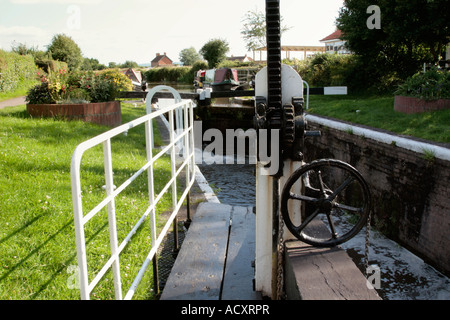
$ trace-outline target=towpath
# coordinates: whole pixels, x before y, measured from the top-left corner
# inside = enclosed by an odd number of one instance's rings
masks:
[[[23,97],[19,97],[11,99],[6,100],[4,101],[0,101],[0,109],[2,109],[8,107],[16,106],[21,105],[25,105],[26,103],[25,99],[27,98],[24,95]]]

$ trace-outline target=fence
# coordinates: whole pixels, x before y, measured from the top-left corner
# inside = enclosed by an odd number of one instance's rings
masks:
[[[91,292],[112,267],[114,285],[115,299],[120,300],[128,300],[132,298],[144,274],[151,262],[155,265],[157,251],[169,229],[172,223],[175,225],[178,212],[187,198],[189,206],[189,192],[195,180],[194,137],[194,122],[193,109],[196,105],[191,101],[182,101],[171,106],[161,109],[118,127],[82,143],[75,150],[72,158],[71,171],[72,194],[80,285],[81,299],[89,301]],[[122,184],[116,188],[114,185],[112,160],[111,139],[118,135],[126,133],[131,129],[141,125],[145,125],[145,132],[147,163]],[[115,198],[137,179],[144,172],[148,172],[148,182],[149,200],[148,207],[135,225],[122,242],[118,244]],[[81,162],[83,155],[86,151],[100,145],[103,145],[106,197],[96,207],[86,214],[83,213],[83,207],[81,181]],[[89,282],[88,265],[86,250],[85,225],[104,208],[107,207],[111,256],[97,274]],[[151,237],[151,248],[131,286],[123,298],[119,256],[148,217],[150,221]],[[170,139],[170,143],[161,150],[157,155],[153,156],[153,118],[164,116],[168,116]],[[155,196],[153,164],[166,153],[170,153],[171,167],[171,178],[159,193]],[[156,222],[156,206],[168,189],[172,187],[172,213],[157,237]],[[186,183],[180,199],[177,196],[177,179],[184,170],[186,177]],[[184,148],[182,158],[177,152],[181,142]],[[179,165],[178,170],[176,164],[177,160]],[[177,114],[176,120],[173,113]]]

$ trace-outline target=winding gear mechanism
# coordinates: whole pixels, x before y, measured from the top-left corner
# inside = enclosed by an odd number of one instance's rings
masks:
[[[297,170],[287,180],[281,193],[273,198],[280,202],[280,209],[283,220],[290,232],[297,238],[312,245],[321,246],[334,246],[348,240],[358,233],[368,219],[371,205],[371,196],[366,183],[358,171],[348,164],[335,160],[327,159],[312,162],[304,165]],[[319,136],[320,132],[308,131],[305,117],[303,96],[288,97],[290,103],[283,103],[283,89],[285,84],[282,80],[281,47],[281,33],[279,0],[266,0],[267,58],[267,96],[256,96],[254,124],[256,129],[279,129],[280,160],[303,161],[304,139],[309,136]],[[352,215],[357,222],[350,231],[339,234],[336,227],[336,222],[344,215]],[[313,231],[308,231],[308,224],[312,225],[319,215],[324,215],[323,220],[328,228],[328,235],[319,236]],[[301,212],[290,212],[290,202],[300,202]],[[298,214],[302,215],[300,224],[293,222],[291,217]],[[275,177],[275,184],[283,174],[283,169],[281,165]],[[302,186],[300,191],[296,191],[296,184]],[[278,185],[273,185],[274,194],[278,189]]]

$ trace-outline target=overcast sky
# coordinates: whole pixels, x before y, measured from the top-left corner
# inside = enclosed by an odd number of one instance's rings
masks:
[[[241,34],[243,18],[248,11],[265,11],[265,0],[163,0],[159,1],[149,0],[0,0],[0,49],[10,50],[13,41],[36,47],[44,51],[54,35],[58,33],[69,35],[80,47],[84,56],[97,59],[104,64],[111,62],[122,63],[128,60],[144,63],[149,63],[157,53],[166,53],[173,61],[179,61],[179,52],[186,48],[193,47],[198,51],[209,39],[220,38],[227,40],[230,45],[229,57],[248,54]],[[284,19],[284,25],[292,28],[283,35],[282,45],[322,45],[319,40],[334,32],[339,9],[343,4],[343,0],[281,0],[281,13]]]

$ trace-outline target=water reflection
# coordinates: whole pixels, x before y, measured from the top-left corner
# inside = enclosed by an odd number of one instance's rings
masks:
[[[234,164],[225,164],[227,159],[223,159],[222,165],[213,164],[209,165],[205,162],[213,162],[214,156],[208,157],[206,153],[203,153],[203,163],[198,166],[200,170],[215,192],[219,200],[224,203],[236,206],[256,206],[256,179],[254,174],[255,170],[255,165],[249,164],[248,158],[246,158],[245,164],[237,164],[238,160],[236,156],[234,156]]]

